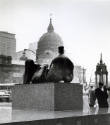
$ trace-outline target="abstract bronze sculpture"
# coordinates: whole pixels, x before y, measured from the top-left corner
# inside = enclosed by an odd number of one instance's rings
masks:
[[[47,77],[47,81],[52,82],[57,82],[62,81],[67,82],[71,82],[73,78],[73,72],[74,66],[70,59],[64,55],[64,47],[62,46],[61,45],[58,49],[59,53],[58,57],[57,57],[54,59],[53,59],[48,72]]]
[[[67,82],[71,82],[73,78],[73,73],[74,65],[69,58],[64,55],[64,48],[65,47],[61,46],[57,49],[59,49],[59,53],[58,57],[57,57],[54,59],[52,61],[48,70],[48,65],[42,66],[38,64],[34,64],[33,60],[26,60],[25,66],[24,81],[23,79],[25,85],[26,84],[34,83],[38,84],[36,83],[52,82],[61,82],[59,81]]]
[[[25,66],[25,70],[23,78],[23,84],[26,84],[35,83],[33,84],[37,83],[46,82],[46,76],[48,69],[48,65],[46,65],[42,67],[40,66],[42,65],[36,64],[35,64],[33,60],[28,59],[27,61],[26,59]]]

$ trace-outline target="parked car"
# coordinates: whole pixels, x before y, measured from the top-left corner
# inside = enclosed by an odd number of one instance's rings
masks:
[[[7,90],[0,90],[0,102],[8,102],[12,100],[10,99],[11,97],[11,93]]]

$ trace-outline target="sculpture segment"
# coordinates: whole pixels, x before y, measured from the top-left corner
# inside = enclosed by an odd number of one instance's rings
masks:
[[[61,46],[58,48],[59,54],[57,58],[56,56],[56,58],[52,60],[52,62],[50,66],[50,68],[47,75],[47,81],[56,82],[64,81],[65,82],[71,82],[73,78],[73,72],[74,66],[72,62],[69,58],[64,55],[64,48],[65,47]]]
[[[70,59],[64,55],[64,48],[65,47],[61,46],[58,48],[59,54],[55,59],[53,59],[50,65],[50,67],[47,66],[49,65],[42,66],[38,64],[33,64],[35,63],[31,60],[27,60],[25,64],[24,82],[24,84],[35,83],[33,84],[48,82],[61,82],[59,81],[67,82],[71,82],[73,78],[73,75],[74,65]]]

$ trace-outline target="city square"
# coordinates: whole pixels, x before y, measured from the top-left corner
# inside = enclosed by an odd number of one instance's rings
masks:
[[[110,1],[91,1],[89,2],[85,0],[82,1],[70,0],[51,1],[47,0],[43,1],[29,0],[14,0],[9,1],[7,0],[0,0],[0,18],[1,16],[0,35],[0,109],[0,124],[3,125],[51,125],[91,125],[110,125],[110,78],[109,71],[110,73],[109,41],[110,39],[109,34],[110,30],[109,21],[110,20],[109,13]]]

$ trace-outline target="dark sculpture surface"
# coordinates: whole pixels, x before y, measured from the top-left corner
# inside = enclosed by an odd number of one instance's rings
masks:
[[[36,67],[34,64],[34,61],[32,60],[26,60],[25,63],[25,70],[23,78],[23,83],[26,84],[30,84],[30,82],[35,71]]]
[[[71,82],[73,78],[73,70],[74,66],[72,62],[71,63],[70,59],[62,55],[57,57],[52,61],[52,62],[50,66],[50,68],[47,75],[47,80],[51,82],[53,81],[56,82],[62,81],[67,82]]]
[[[73,73],[74,65],[68,57],[64,56],[64,47],[62,46],[60,47],[59,48],[59,56],[58,56],[54,59],[52,61],[49,68],[48,65],[42,66],[38,64],[36,64],[32,61],[34,60],[26,60],[25,65],[25,70],[23,83],[26,84],[34,83],[33,84],[48,82],[61,82],[59,81],[67,82],[71,82],[73,78]]]
[[[42,65],[36,64],[35,64],[33,60],[28,59],[27,61],[26,59],[25,66],[25,70],[23,78],[23,84],[37,83],[46,82],[46,75],[48,70],[48,66],[46,65],[42,67],[40,66]]]
[[[40,68],[36,70],[33,76],[32,77],[32,83],[36,84],[37,83],[43,83],[47,81],[46,76],[47,78],[48,69],[48,65],[44,65],[46,66],[40,66]]]

